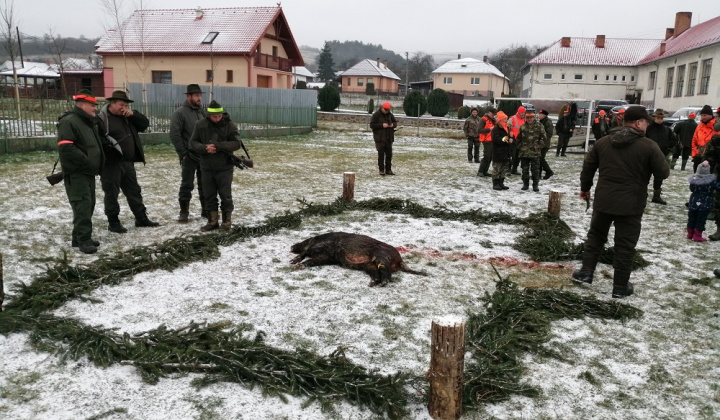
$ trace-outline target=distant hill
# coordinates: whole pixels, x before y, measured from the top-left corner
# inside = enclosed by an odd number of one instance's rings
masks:
[[[334,70],[346,70],[364,59],[369,59],[373,60],[378,58],[382,61],[388,61],[388,66],[392,71],[398,75],[403,74],[405,65],[405,58],[393,51],[384,49],[382,45],[366,44],[360,41],[341,41],[334,40],[329,42],[334,64],[335,64]],[[300,48],[306,67],[311,71],[317,71],[316,59],[320,52],[323,46],[316,48],[303,45]]]

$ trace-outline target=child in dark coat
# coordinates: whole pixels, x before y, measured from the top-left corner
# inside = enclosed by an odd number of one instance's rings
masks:
[[[704,161],[698,166],[695,174],[688,177],[691,194],[688,205],[687,239],[691,239],[696,242],[705,242],[708,240],[702,237],[708,215],[713,206],[713,196],[715,191],[720,189],[720,185],[715,174],[710,174],[710,166],[708,161]]]

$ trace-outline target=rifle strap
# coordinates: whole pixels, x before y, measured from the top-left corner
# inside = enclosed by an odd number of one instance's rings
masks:
[[[55,170],[57,165],[59,161],[59,157],[55,162],[52,169],[51,174],[51,175],[55,173]]]

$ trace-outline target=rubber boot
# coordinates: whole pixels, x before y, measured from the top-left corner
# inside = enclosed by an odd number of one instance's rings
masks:
[[[670,165],[670,169],[673,170],[674,170],[678,159],[676,158],[675,158],[671,160]]]
[[[652,199],[651,201],[658,204],[665,205],[668,203],[662,199],[661,196],[661,190],[659,189],[655,190],[654,190]]]
[[[208,217],[208,223],[199,229],[203,232],[211,231],[219,228],[219,224],[218,222],[219,218],[219,214],[218,211],[210,211]]]
[[[555,173],[551,170],[546,170],[546,174],[544,175],[542,179],[546,180],[553,176],[554,174]]]
[[[687,230],[686,238],[689,239],[693,239],[694,234],[695,230],[696,229],[690,228],[685,229]]]
[[[490,162],[481,162],[478,172],[478,176],[483,176],[488,177],[492,175],[487,172],[488,171],[490,164]]]
[[[493,190],[501,190],[503,189],[500,184],[500,179],[493,179]]]
[[[504,184],[504,179],[506,178],[501,178],[500,177],[499,182],[500,185],[503,190],[507,190],[510,188],[506,186]]]
[[[88,240],[88,241],[81,242],[78,247],[80,251],[86,254],[92,254],[96,252],[97,252],[97,246],[95,246],[93,241],[92,240]]]
[[[539,192],[538,180],[533,180],[532,188],[534,192]]]
[[[682,159],[681,166],[681,170],[686,170],[686,164],[688,160],[689,159]]]
[[[529,179],[523,179],[523,187],[522,185],[521,190],[525,191],[529,189]]]
[[[118,233],[122,234],[127,232],[127,228],[123,227],[117,215],[113,215],[115,216],[108,216],[108,230],[111,232]]]
[[[147,216],[145,212],[138,214],[134,217],[136,217],[135,224],[136,227],[156,227],[160,225],[159,223],[151,221]]]
[[[222,222],[220,226],[221,231],[222,230],[229,230],[231,227],[231,216],[232,212],[230,211],[224,212],[226,211],[222,212]]]
[[[698,230],[694,230],[694,233],[692,239],[695,242],[705,242],[708,240],[704,238],[702,236],[703,231]]]
[[[187,223],[189,218],[189,205],[190,205],[189,201],[179,201],[180,209],[179,215],[177,221],[181,223]]]
[[[715,233],[710,235],[709,235],[708,239],[712,241],[716,241],[720,240],[720,224],[716,219],[716,224],[717,228]]]
[[[613,283],[612,298],[621,298],[632,295],[634,292],[634,288],[633,284],[629,281],[630,275],[630,271],[625,271],[623,270],[619,271],[616,269],[614,273],[613,279]]]

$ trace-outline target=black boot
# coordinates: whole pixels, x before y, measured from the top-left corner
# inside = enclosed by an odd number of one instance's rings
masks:
[[[76,239],[73,238],[71,243],[72,247],[79,247],[80,244],[79,243]],[[100,246],[100,242],[95,240],[92,240],[91,238],[90,242],[96,247],[98,247]]]
[[[686,162],[687,164],[688,159],[682,159],[681,167],[681,171],[682,170],[684,171],[686,167]]]
[[[539,192],[538,180],[533,180],[533,182],[532,187],[534,192]]]
[[[220,226],[221,231],[222,230],[229,230],[231,227],[231,219],[232,211],[223,211],[222,214],[222,222]]]
[[[546,174],[544,175],[542,179],[546,180],[553,176],[554,174],[555,173],[551,170],[546,170]]]
[[[180,209],[179,215],[177,221],[181,223],[187,223],[189,218],[189,208],[190,202],[188,201],[181,201],[183,200],[179,201]]]
[[[108,230],[115,233],[119,233],[122,234],[127,232],[127,228],[123,227],[117,215],[113,216],[108,216]]]
[[[633,284],[629,281],[630,275],[630,271],[619,271],[616,269],[614,273],[613,280],[614,283],[612,293],[612,298],[621,298],[632,295],[634,292],[634,288]]]
[[[659,189],[655,189],[657,190],[654,190],[652,199],[651,201],[658,204],[665,205],[667,204],[667,202],[661,198],[661,190]]]
[[[499,182],[500,185],[503,190],[507,190],[510,188],[506,186],[504,184],[504,179],[506,178],[501,178],[500,177]]]
[[[208,223],[200,228],[201,231],[205,232],[217,229],[219,228],[219,216],[218,211],[210,211],[209,214],[208,219]]]
[[[529,189],[529,179],[523,179],[523,185],[520,189],[524,191]]]
[[[493,190],[501,190],[503,189],[500,184],[500,179],[494,179],[496,178],[492,179],[493,183]]]
[[[715,233],[708,236],[708,239],[712,241],[716,241],[720,240],[720,221],[717,220],[715,221],[717,228]]]
[[[97,252],[97,248],[92,240],[88,240],[88,241],[81,242],[78,247],[80,251],[86,254],[92,254],[96,252]]]
[[[138,227],[156,227],[160,225],[159,223],[151,221],[144,212],[143,214],[138,214],[136,215],[135,226]]]

